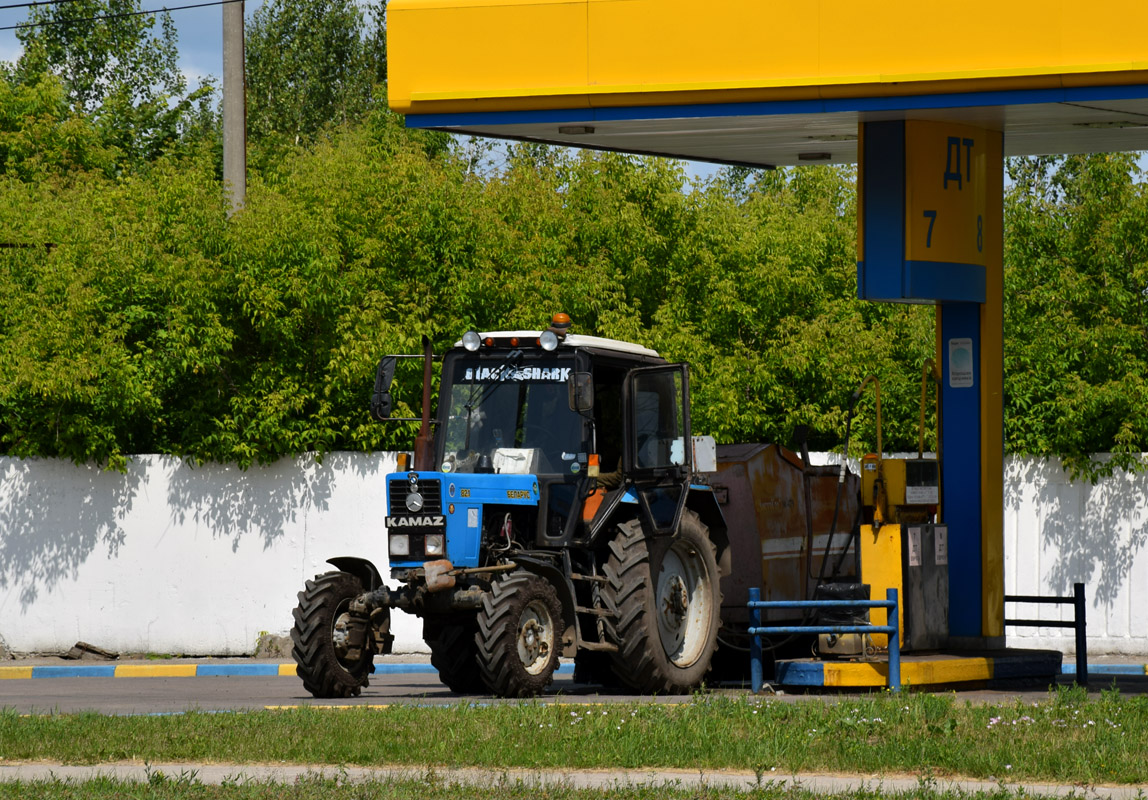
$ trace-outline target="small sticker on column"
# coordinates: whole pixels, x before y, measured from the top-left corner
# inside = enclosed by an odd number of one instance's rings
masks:
[[[934,528],[935,562],[938,565],[948,565],[947,535],[947,525],[938,525]]]
[[[949,381],[950,388],[972,388],[975,384],[973,349],[973,343],[971,338],[953,338],[948,341],[949,355],[948,363]]]
[[[908,558],[909,566],[913,567],[917,567],[921,566],[921,529],[918,527],[911,527],[907,529],[908,537]]]

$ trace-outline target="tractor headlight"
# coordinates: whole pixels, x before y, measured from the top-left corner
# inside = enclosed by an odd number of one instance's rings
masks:
[[[425,539],[425,554],[428,556],[440,556],[444,555],[444,536],[441,534],[428,534]]]
[[[481,340],[477,332],[473,331],[467,331],[462,338],[462,344],[467,351],[474,352],[480,348],[481,344]]]
[[[410,543],[408,534],[396,534],[389,537],[389,553],[393,556],[408,556],[410,553]]]
[[[558,345],[558,337],[552,330],[546,330],[539,336],[539,343],[543,350],[548,351],[554,351]]]

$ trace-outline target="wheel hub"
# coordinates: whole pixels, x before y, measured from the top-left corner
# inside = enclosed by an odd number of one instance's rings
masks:
[[[365,622],[362,618],[346,609],[345,604],[335,616],[332,624],[331,641],[337,659],[346,669],[351,670],[362,660],[366,633],[366,627]]]
[[[662,646],[669,660],[677,666],[685,667],[695,662],[704,648],[709,622],[711,588],[700,555],[696,549],[686,543],[674,543],[664,556],[656,587],[656,615]]]
[[[527,673],[538,674],[546,667],[550,659],[554,635],[553,624],[546,606],[537,602],[532,602],[523,611],[517,641],[518,655]]]
[[[674,575],[667,583],[666,590],[662,599],[662,613],[666,620],[667,625],[677,628],[683,623],[689,600],[685,583],[679,575]]]
[[[333,625],[332,634],[332,643],[337,655],[341,660],[347,657],[350,622],[348,613],[344,612],[336,617]]]

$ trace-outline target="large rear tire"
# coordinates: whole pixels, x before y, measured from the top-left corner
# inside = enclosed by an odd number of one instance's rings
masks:
[[[298,593],[299,605],[293,610],[294,624],[291,634],[293,645],[292,654],[305,687],[314,696],[320,698],[355,697],[369,684],[369,675],[373,670],[372,640],[366,628],[366,620],[356,620],[349,612],[350,602],[364,591],[358,578],[346,572],[328,572],[306,582],[304,591]],[[348,647],[350,628],[356,624],[364,626],[363,645],[354,658],[354,649]]]
[[[721,593],[715,548],[708,536],[708,529],[693,512],[685,510],[677,533],[661,541],[645,538],[638,520],[620,524],[603,571],[608,580],[602,597],[612,614],[619,650],[613,654],[613,671],[628,687],[643,693],[683,693],[700,685],[710,667],[720,624]]]
[[[517,571],[505,575],[494,582],[478,614],[478,661],[484,682],[492,693],[500,697],[530,697],[538,695],[551,683],[558,664],[563,626],[561,605],[554,587],[542,578],[524,571]]]
[[[477,665],[477,647],[475,643],[476,626],[472,618],[465,620],[432,617],[424,618],[423,637],[431,652],[431,663],[438,672],[440,681],[453,692],[459,694],[471,694],[482,693],[486,690]]]

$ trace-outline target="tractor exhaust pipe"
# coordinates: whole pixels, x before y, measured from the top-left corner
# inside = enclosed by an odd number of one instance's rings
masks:
[[[424,362],[423,390],[421,426],[415,440],[414,453],[414,470],[419,471],[433,469],[433,441],[430,430],[431,383],[432,377],[433,353],[430,338],[423,334],[422,338]]]

